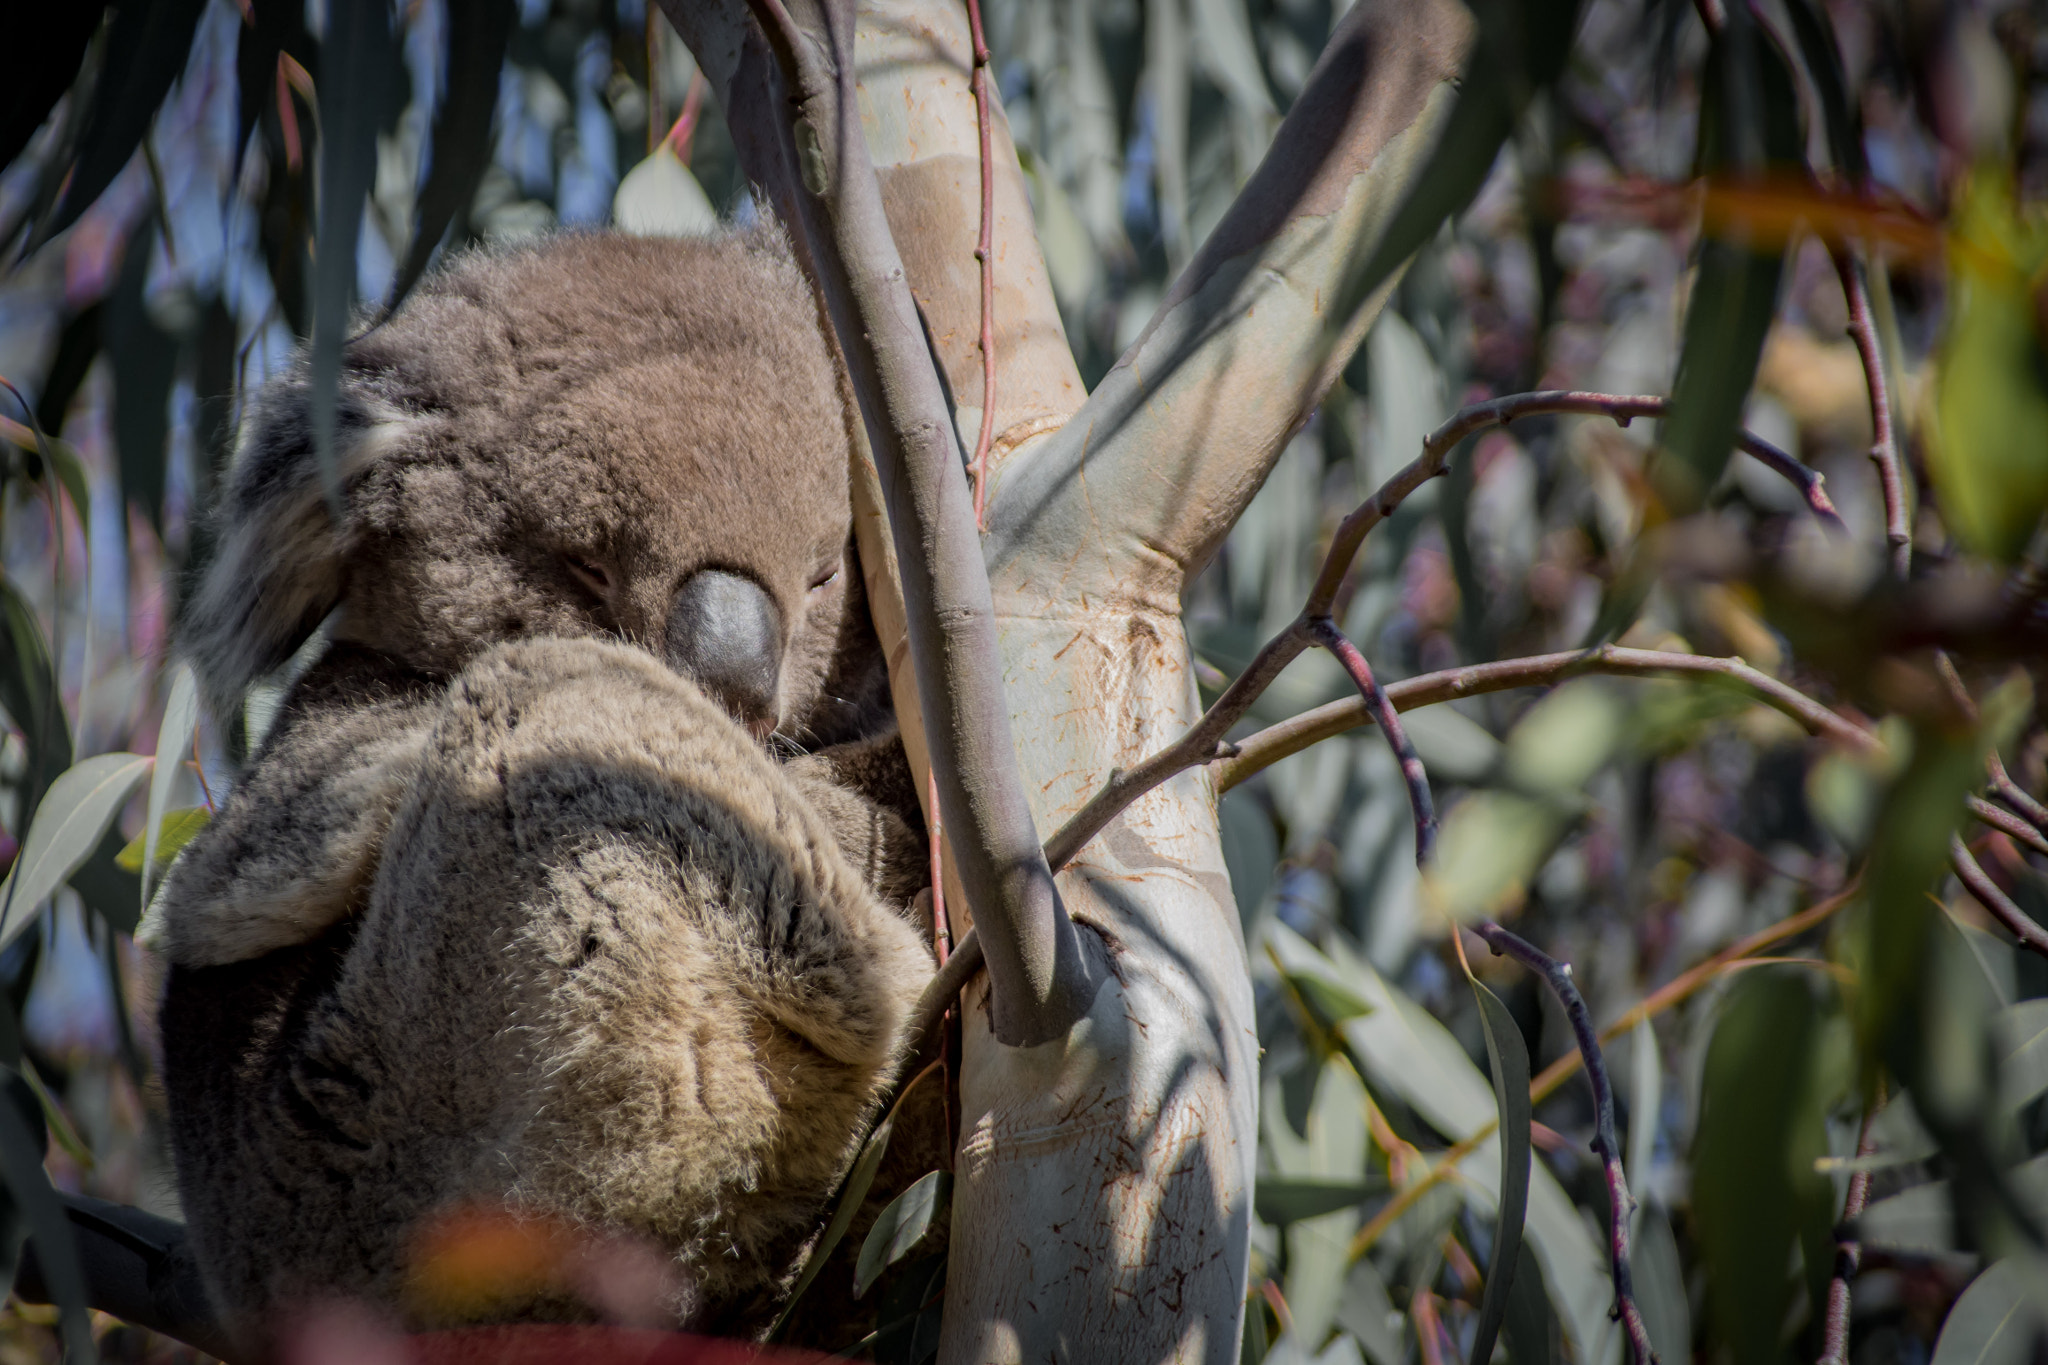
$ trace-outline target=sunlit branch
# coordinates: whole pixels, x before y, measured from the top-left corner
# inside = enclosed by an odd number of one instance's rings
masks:
[[[1888,562],[1892,577],[1904,582],[1911,574],[1911,537],[1898,451],[1893,426],[1888,383],[1862,265],[1845,244],[1834,249],[1833,256],[1849,310],[1848,331],[1856,347],[1865,378],[1873,426],[1873,443],[1868,454],[1877,472],[1884,505]]]
[[[1495,953],[1508,956],[1542,975],[1566,1012],[1592,1087],[1595,1101],[1595,1130],[1591,1145],[1603,1164],[1610,1203],[1609,1238],[1617,1310],[1638,1365],[1647,1365],[1657,1359],[1633,1291],[1630,1261],[1630,1222],[1636,1205],[1627,1188],[1616,1127],[1612,1084],[1586,1004],[1575,983],[1569,964],[1559,962],[1508,930],[1488,920],[1473,928]]]
[[[1959,836],[1951,835],[1951,866],[1961,884],[1985,909],[1989,914],[2014,935],[2020,945],[2048,958],[2048,933],[2003,892],[1983,869]]]
[[[802,188],[794,197],[803,237],[842,348],[869,435],[900,570],[912,665],[954,862],[969,906],[990,937],[981,941],[990,968],[993,1031],[1006,1044],[1038,1043],[1060,1036],[1083,1014],[1102,977],[1059,898],[1036,832],[1017,763],[1001,676],[992,594],[948,404],[890,226],[857,109],[852,6],[837,0],[820,6],[817,33],[798,25],[780,0],[747,0],[791,96],[784,108]]]

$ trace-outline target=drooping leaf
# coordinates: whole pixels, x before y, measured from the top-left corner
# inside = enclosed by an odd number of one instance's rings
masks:
[[[116,283],[106,305],[105,342],[113,384],[113,427],[123,500],[139,504],[153,525],[161,529],[168,468],[171,396],[178,372],[179,340],[162,328],[145,305],[145,291],[157,229],[148,219],[129,238]]]
[[[336,444],[341,360],[357,274],[357,248],[365,204],[374,180],[377,155],[376,136],[391,98],[397,57],[387,6],[378,2],[334,6],[321,50],[317,92],[322,146],[319,158],[318,221],[312,283],[313,316],[308,375],[313,442],[331,506],[339,506],[340,489]]]
[[[1545,1287],[1541,1264],[1525,1241],[1520,1249],[1501,1330],[1512,1365],[1554,1365],[1563,1358],[1558,1322]]]
[[[239,31],[236,62],[237,80],[237,129],[234,168],[238,176],[252,130],[277,96],[280,54],[287,54],[303,68],[309,69],[317,62],[313,42],[305,27],[304,7],[283,3],[254,4]]]
[[[2038,1295],[2039,1276],[2012,1260],[2000,1260],[1987,1267],[1955,1302],[1943,1324],[1932,1358],[1932,1365],[2025,1365],[2035,1359],[2041,1335],[2048,1326]]]
[[[1631,1060],[1630,1113],[1626,1144],[1625,1173],[1632,1191],[1645,1188],[1654,1156],[1661,1106],[1662,1070],[1656,1036],[1649,1018],[1645,1015],[1631,1032]]]
[[[1831,1098],[1822,1093],[1816,1060],[1824,1021],[1809,979],[1791,969],[1766,967],[1742,974],[1729,993],[1708,1048],[1694,1156],[1693,1209],[1708,1279],[1708,1300],[1717,1338],[1734,1360],[1768,1362],[1781,1357],[1779,1334],[1792,1300],[1792,1249],[1816,1224],[1824,1237],[1832,1220],[1832,1185],[1813,1168],[1826,1151],[1824,1116]]]
[[[1337,1325],[1353,1335],[1373,1365],[1402,1365],[1404,1354],[1402,1349],[1401,1314],[1393,1307],[1385,1282],[1369,1258],[1362,1258],[1353,1264],[1346,1277],[1343,1294],[1336,1316]]]
[[[180,662],[173,668],[170,691],[166,701],[151,780],[144,827],[135,865],[121,865],[142,875],[141,899],[145,906],[153,889],[155,869],[206,824],[204,810],[195,822],[192,811],[179,812],[183,818],[178,835],[168,849],[160,848],[160,834],[174,785],[193,743],[198,714],[196,678],[190,665]]]
[[[1291,1223],[1355,1207],[1374,1195],[1387,1193],[1388,1187],[1383,1181],[1367,1179],[1338,1179],[1260,1175],[1255,1183],[1254,1210],[1260,1221],[1283,1227]]]
[[[92,109],[82,132],[76,163],[58,208],[37,230],[36,243],[45,242],[72,224],[98,198],[135,153],[172,84],[184,68],[206,0],[154,0],[140,4],[132,1],[115,6],[103,66],[94,88]]]
[[[22,5],[9,15],[9,38],[16,52],[35,56],[12,64],[6,89],[0,92],[0,169],[11,165],[78,75],[90,41],[99,27],[106,5],[85,0],[77,4]]]
[[[44,477],[54,477],[71,501],[76,512],[82,532],[89,538],[91,533],[90,496],[84,464],[76,449],[67,443],[51,438],[41,416],[39,407],[28,407],[26,414],[32,446],[42,467]],[[10,396],[19,400],[20,395],[9,386]]]
[[[0,704],[26,741],[28,765],[22,788],[26,805],[32,808],[52,780],[71,765],[72,747],[68,723],[63,711],[49,649],[32,607],[9,579],[0,574]]]
[[[1470,1358],[1488,1362],[1508,1307],[1511,1286],[1519,1263],[1532,1160],[1529,1061],[1521,1032],[1507,1008],[1488,988],[1475,979],[1470,983],[1479,1003],[1500,1122],[1501,1144],[1501,1174],[1499,1211]]]
[[[1283,925],[1273,925],[1267,931],[1276,956],[1290,970],[1318,963],[1348,982],[1372,1012],[1347,1021],[1339,1030],[1347,1051],[1374,1092],[1396,1096],[1447,1139],[1458,1141],[1497,1119],[1497,1107],[1490,1084],[1449,1031],[1424,1008],[1392,985],[1339,938],[1332,939],[1327,957]],[[1555,1177],[1540,1163],[1532,1169],[1525,1237],[1540,1259],[1566,1334],[1580,1358],[1601,1359],[1615,1327],[1607,1314],[1613,1294],[1606,1258]],[[1490,1143],[1481,1143],[1459,1166],[1458,1195],[1486,1217],[1496,1213],[1498,1158]]]
[[[1858,103],[1852,99],[1831,20],[1818,0],[1786,0],[1786,9],[1801,56],[1813,82],[1835,170],[1853,187],[1861,186],[1868,175]]]
[[[1668,456],[1653,467],[1655,481],[1668,511],[1681,514],[1699,507],[1719,479],[1731,454],[1776,309],[1783,250],[1752,244],[1738,224],[1703,238],[1688,308],[1670,412],[1661,437]],[[1712,40],[1702,94],[1700,170],[1707,175],[1753,179],[1803,166],[1795,90],[1785,57],[1742,5],[1728,7],[1728,21]]]
[[[99,754],[69,769],[53,783],[34,813],[19,855],[4,884],[0,884],[0,948],[33,921],[37,908],[89,858],[124,804],[150,770],[150,758],[130,753]]]
[[[1498,789],[1472,793],[1451,806],[1443,817],[1436,858],[1422,876],[1426,895],[1437,910],[1458,924],[1500,917],[1520,905],[1529,883],[1555,849],[1571,824],[1567,811],[1557,803]]]
[[[490,138],[506,51],[516,11],[514,0],[449,0],[447,82],[434,122],[427,179],[420,192],[414,234],[406,257],[395,274],[385,305],[387,313],[396,309],[420,278],[457,215],[473,198],[490,159]]]
[[[768,1334],[769,1341],[779,1338],[806,1291],[824,1267],[831,1254],[850,1226],[872,1184],[888,1146],[893,1127],[893,1113],[884,1118],[869,1136],[837,1195],[832,1216],[811,1252],[795,1286]]]
[[[950,1199],[951,1176],[945,1171],[932,1171],[903,1191],[882,1211],[863,1244],[855,1269],[854,1297],[862,1297],[887,1268],[900,1260],[920,1243]]]
[[[85,1286],[75,1236],[42,1164],[46,1139],[40,1128],[40,1109],[25,1082],[10,1069],[5,1075],[6,1096],[0,1096],[0,1176],[15,1204],[23,1211],[37,1249],[45,1283],[59,1309],[61,1337],[67,1362],[88,1363],[98,1359],[90,1329]],[[38,1119],[34,1123],[25,1117],[18,1096],[25,1093]]]

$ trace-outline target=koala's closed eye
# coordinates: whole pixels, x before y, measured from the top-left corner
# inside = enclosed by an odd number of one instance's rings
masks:
[[[839,562],[835,561],[820,568],[813,576],[809,584],[810,591],[817,591],[829,586],[840,577],[841,567]]]

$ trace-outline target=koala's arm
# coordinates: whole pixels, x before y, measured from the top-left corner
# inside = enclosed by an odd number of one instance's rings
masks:
[[[306,673],[284,703],[272,731],[212,821],[172,865],[143,937],[177,966],[200,967],[240,961],[311,940],[359,908],[392,820],[413,784],[437,710],[441,688],[368,651],[338,646]]]
[[[912,898],[929,883],[929,851],[923,816],[899,734],[892,729],[883,735],[841,744],[790,760],[783,768],[792,783],[809,801],[830,829],[842,852],[883,902],[907,915]]]

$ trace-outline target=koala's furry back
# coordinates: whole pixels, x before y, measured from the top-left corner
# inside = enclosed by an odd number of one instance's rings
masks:
[[[391,825],[361,913],[313,942],[248,961],[171,973],[163,1012],[165,1063],[185,1211],[213,1292],[244,1341],[263,1342],[277,1308],[337,1294],[405,1307],[418,1325],[436,1320],[405,1280],[423,1216],[464,1201],[639,1235],[670,1252],[683,1272],[666,1315],[698,1329],[745,1333],[763,1327],[894,1069],[905,1018],[932,969],[920,933],[870,891],[803,787],[820,776],[774,763],[693,686],[626,645],[547,640],[495,646],[444,690],[421,695],[413,719],[428,722],[409,793]],[[393,686],[374,654],[343,659],[326,704]],[[322,729],[322,697],[302,697],[275,743]]]

